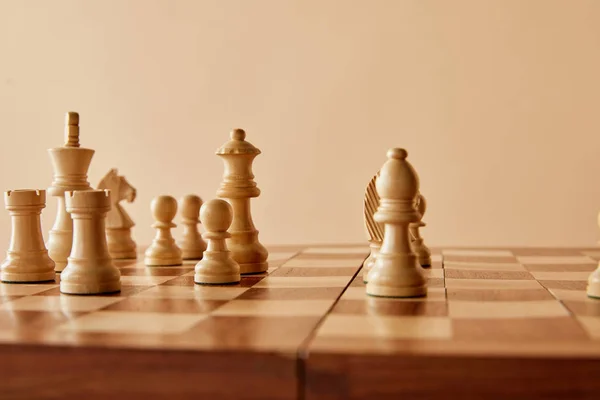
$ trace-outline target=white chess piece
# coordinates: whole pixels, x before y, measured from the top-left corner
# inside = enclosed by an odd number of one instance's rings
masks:
[[[587,295],[592,298],[596,298],[600,299],[600,261],[598,267],[588,278],[587,291]],[[598,224],[600,227],[600,212],[598,215]]]
[[[229,229],[231,236],[227,241],[228,246],[232,253],[233,257],[240,266],[241,274],[248,274],[265,272],[268,268],[268,253],[266,249],[258,240],[258,232],[252,220],[250,208],[250,199],[260,195],[260,191],[255,183],[252,168],[253,159],[262,152],[246,140],[246,133],[241,129],[235,129],[231,134],[231,139],[215,152],[224,160],[225,170],[221,186],[217,192],[217,196],[228,200],[233,209],[233,220]]]
[[[132,229],[135,225],[132,219],[119,203],[124,200],[130,203],[134,201],[137,195],[137,191],[127,180],[124,176],[119,175],[117,169],[111,169],[98,184],[98,189],[106,189],[111,191],[111,208],[106,217],[106,231],[109,253],[113,259],[137,259],[137,246],[132,237]]]
[[[186,195],[180,199],[179,209],[181,210],[182,219],[181,224],[184,228],[182,238],[178,244],[182,251],[182,256],[184,260],[198,260],[202,259],[203,253],[206,249],[207,246],[199,232],[198,227],[200,209],[202,205],[202,201],[200,197],[196,195]]]
[[[54,170],[54,178],[51,186],[47,191],[50,196],[57,197],[58,209],[55,222],[48,236],[47,247],[50,257],[55,263],[55,269],[58,273],[64,269],[71,251],[73,236],[73,222],[66,210],[65,191],[86,190],[91,189],[86,175],[95,151],[80,147],[79,138],[79,114],[75,112],[67,112],[65,118],[65,144],[61,147],[48,150]]]
[[[195,274],[194,279],[196,283],[203,284],[230,284],[240,282],[240,266],[232,257],[232,253],[227,249],[226,239],[231,236],[227,231],[232,222],[232,207],[226,201],[219,199],[213,199],[202,205],[200,212],[200,219],[206,231],[202,236],[208,240],[208,245],[207,249],[204,253],[202,260],[198,262],[195,268]]]
[[[410,224],[410,232],[413,239],[411,244],[414,251],[417,255],[419,262],[422,267],[431,267],[431,251],[425,244],[420,232],[420,228],[427,226],[422,220],[426,210],[426,201],[423,195],[419,193],[415,200],[415,206],[419,214],[419,221]]]
[[[411,164],[406,159],[407,153],[404,149],[394,148],[387,152],[388,159],[381,169],[377,184],[377,191],[380,197],[380,205],[375,215],[375,220],[384,224],[384,239],[375,263],[368,276],[366,291],[368,295],[383,297],[412,297],[425,296],[427,292],[426,281],[416,255],[411,249],[409,229],[409,224],[419,220],[419,215],[414,206],[414,201],[419,189],[419,179]]]
[[[176,199],[170,196],[163,195],[155,198],[151,203],[151,211],[156,222],[151,226],[156,229],[156,235],[151,244],[146,251],[144,263],[148,266],[173,266],[182,264],[182,254],[181,250],[176,244],[171,231],[177,225],[172,222],[177,212],[178,205]]]
[[[71,253],[66,267],[61,274],[60,291],[67,294],[79,294],[83,295],[109,293],[121,291],[120,271],[114,264],[108,250],[105,229],[105,217],[111,205],[110,198],[110,190],[88,190],[86,191],[65,191],[66,209],[71,215],[73,222],[73,244]]]
[[[382,224],[379,223],[374,220],[374,216],[380,204],[380,199],[376,187],[376,182],[379,172],[370,181],[366,189],[363,209],[365,226],[369,237],[370,253],[368,257],[363,264],[362,270],[364,283],[367,283],[369,273],[375,263],[378,254],[383,240],[384,233]]]
[[[10,246],[6,258],[0,267],[0,280],[4,282],[34,282],[53,281],[55,277],[55,264],[49,256],[43,240],[40,215],[42,210],[45,206],[46,194],[45,190],[13,190],[5,192],[4,196],[5,206],[11,216],[12,228]]]

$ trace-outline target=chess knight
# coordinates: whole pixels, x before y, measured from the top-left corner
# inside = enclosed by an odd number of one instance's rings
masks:
[[[98,189],[104,190],[107,189],[111,191],[111,208],[106,217],[106,232],[108,248],[110,254],[113,259],[136,259],[136,242],[132,239],[131,230],[135,224],[128,214],[119,203],[124,200],[131,204],[136,198],[136,189],[128,182],[124,176],[120,176],[117,169],[111,169],[99,183]]]

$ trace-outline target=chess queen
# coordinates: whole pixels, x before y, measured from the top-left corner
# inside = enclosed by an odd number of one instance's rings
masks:
[[[227,241],[228,248],[232,252],[233,258],[240,266],[240,274],[248,274],[265,272],[268,268],[267,258],[268,254],[267,249],[258,241],[258,232],[254,225],[251,215],[250,206],[250,199],[260,195],[260,191],[256,184],[252,170],[252,165],[254,158],[262,152],[250,143],[245,140],[247,134],[241,129],[236,129],[231,132],[231,139],[215,152],[224,160],[225,169],[221,186],[217,192],[217,196],[227,200],[233,208],[233,220],[228,232],[232,235]]]

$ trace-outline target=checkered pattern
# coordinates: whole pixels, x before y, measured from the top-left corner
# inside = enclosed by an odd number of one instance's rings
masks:
[[[27,343],[116,346],[169,349],[280,351],[306,357],[319,352],[396,354],[400,353],[521,354],[600,354],[600,301],[588,298],[585,292],[587,276],[597,267],[600,256],[598,249],[457,249],[433,250],[433,266],[425,270],[428,280],[428,297],[411,299],[385,299],[366,296],[360,268],[368,253],[368,246],[296,247],[270,248],[270,268],[266,274],[244,276],[239,285],[209,286],[195,285],[193,281],[193,261],[177,267],[145,267],[142,262],[117,262],[122,274],[123,291],[119,294],[102,296],[73,296],[60,294],[58,282],[47,284],[0,284],[0,342]]]
[[[543,354],[547,356],[563,354],[600,355],[600,301],[588,298],[585,291],[588,277],[598,266],[600,251],[589,249],[492,249],[488,250],[448,249],[434,256],[434,264],[430,270],[424,270],[429,279],[428,296],[423,298],[405,299],[378,298],[366,296],[364,284],[359,275],[351,284],[319,327],[309,349],[310,353],[389,354],[403,353],[504,355],[514,353],[522,355]]]
[[[193,284],[194,262],[188,262],[176,267],[146,267],[142,261],[116,261],[122,275],[122,292],[114,295],[96,296],[74,296],[61,294],[59,288],[60,274],[53,284],[0,284],[0,341],[16,343],[33,343],[173,349],[248,350],[263,350],[295,353],[330,309],[359,269],[368,252],[368,246],[270,248],[269,269],[265,274],[243,276],[239,285],[209,286]]]

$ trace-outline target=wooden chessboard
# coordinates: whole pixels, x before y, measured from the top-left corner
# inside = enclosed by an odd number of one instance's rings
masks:
[[[58,282],[47,284],[0,284],[0,399],[128,398],[186,398],[285,399],[393,399],[466,398],[555,398],[578,399],[596,398],[600,387],[600,302],[585,296],[586,279],[600,261],[600,249],[433,249],[433,266],[426,271],[429,281],[429,296],[419,299],[381,299],[366,296],[360,268],[369,251],[367,246],[270,246],[270,270],[263,275],[245,276],[239,285],[212,287],[193,284],[193,261],[178,267],[144,267],[142,260],[117,263],[122,273],[122,293],[104,296],[73,296],[60,294]]]

